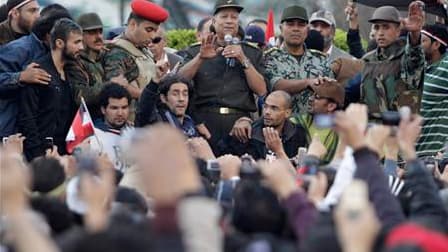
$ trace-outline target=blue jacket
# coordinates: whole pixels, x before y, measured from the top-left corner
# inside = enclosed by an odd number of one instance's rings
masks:
[[[20,72],[24,70],[29,64],[48,53],[49,51],[42,41],[40,41],[33,32],[32,34],[20,38],[0,47],[0,137],[8,136],[12,134],[16,133],[16,119],[18,111],[18,98],[20,87],[24,85],[19,83],[19,78]]]

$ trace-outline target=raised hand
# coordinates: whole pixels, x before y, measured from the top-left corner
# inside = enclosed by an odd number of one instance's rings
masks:
[[[408,17],[403,20],[404,25],[406,29],[410,32],[420,32],[422,29],[425,22],[425,15],[424,8],[425,4],[421,1],[413,1],[409,6],[409,8]]]
[[[223,48],[218,48],[217,50],[216,46],[217,36],[213,34],[208,34],[207,36],[202,39],[202,43],[200,48],[200,52],[199,54],[201,59],[208,59],[213,58],[217,56],[219,52],[223,50]]]

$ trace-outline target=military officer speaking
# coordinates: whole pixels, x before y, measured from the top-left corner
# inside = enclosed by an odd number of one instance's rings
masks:
[[[196,122],[202,122],[207,127],[211,134],[211,146],[215,146],[221,138],[229,134],[235,120],[243,116],[248,116],[250,112],[256,111],[254,94],[261,96],[266,94],[267,90],[266,83],[263,76],[264,72],[262,61],[262,53],[259,49],[244,42],[240,42],[241,38],[237,37],[239,21],[239,15],[243,8],[236,0],[219,0],[216,2],[212,24],[217,34],[210,34],[199,43],[190,47],[186,52],[185,65],[179,70],[179,74],[194,81],[194,97],[192,103],[192,114]]]

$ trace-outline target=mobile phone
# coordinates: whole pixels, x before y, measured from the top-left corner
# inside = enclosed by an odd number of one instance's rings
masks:
[[[332,114],[318,114],[314,116],[313,121],[314,125],[318,128],[325,129],[334,127],[334,115]]]
[[[46,137],[44,142],[45,148],[45,150],[49,149],[53,149],[54,143],[53,137]]]

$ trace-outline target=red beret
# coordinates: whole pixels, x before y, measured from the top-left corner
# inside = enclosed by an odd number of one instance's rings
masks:
[[[140,17],[152,22],[156,23],[160,23],[165,22],[169,15],[166,9],[154,3],[150,2],[146,0],[133,0],[131,3],[131,8],[133,13]]]

